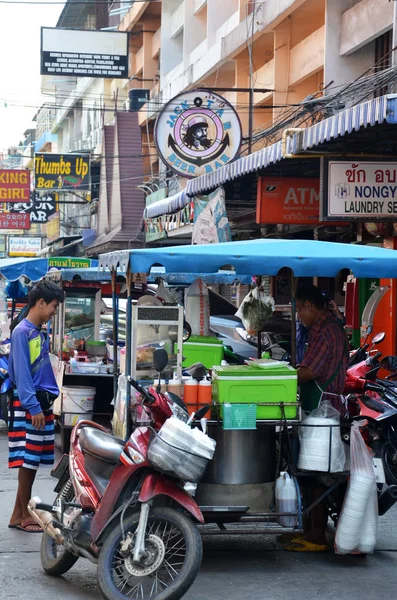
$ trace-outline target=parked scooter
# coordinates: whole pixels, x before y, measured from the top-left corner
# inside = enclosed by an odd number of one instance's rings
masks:
[[[373,329],[371,325],[367,326],[366,334],[367,334],[363,344],[358,349],[354,350],[350,353],[349,364],[349,368],[360,363],[370,357],[376,345],[380,343],[385,339],[386,335],[383,331],[373,337],[371,343],[368,343],[368,339]]]
[[[194,521],[203,524],[203,516],[193,497],[186,492],[175,477],[163,474],[148,461],[148,450],[154,431],[149,427],[137,427],[126,443],[112,436],[101,426],[89,421],[81,421],[72,431],[70,457],[64,456],[53,473],[59,480],[55,490],[58,495],[53,505],[44,505],[38,497],[29,501],[29,513],[44,530],[41,546],[41,561],[44,569],[49,575],[58,576],[69,570],[80,556],[98,564],[98,582],[104,597],[109,600],[142,599],[176,600],[182,597],[193,583],[199,570],[202,556],[202,541]],[[154,430],[159,430],[168,417],[175,416],[187,422],[189,415],[183,401],[173,394],[162,395],[158,386],[146,390],[131,378],[130,383],[143,398],[142,405],[151,418]],[[160,375],[169,359],[164,349],[154,353],[154,364]],[[198,419],[205,414],[196,414]]]

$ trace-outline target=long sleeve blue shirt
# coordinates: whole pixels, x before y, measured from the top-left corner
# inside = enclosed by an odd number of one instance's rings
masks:
[[[13,331],[11,339],[11,347],[9,359],[9,371],[10,377],[17,390],[19,398],[23,408],[29,411],[31,415],[35,415],[43,411],[36,397],[36,390],[43,390],[55,395],[59,395],[59,391],[50,361],[48,342],[41,330],[25,318]]]

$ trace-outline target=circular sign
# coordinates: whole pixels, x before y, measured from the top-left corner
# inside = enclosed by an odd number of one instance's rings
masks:
[[[177,174],[187,178],[191,178],[215,171],[233,160],[239,151],[242,137],[241,123],[235,109],[222,97],[208,90],[198,90],[188,91],[179,95],[165,105],[156,122],[154,137],[157,150],[164,163]]]

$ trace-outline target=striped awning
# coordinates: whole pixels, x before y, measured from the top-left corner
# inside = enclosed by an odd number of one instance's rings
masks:
[[[341,111],[337,114],[318,123],[287,139],[287,153],[300,153],[331,140],[349,134],[360,129],[369,127],[386,122],[393,124],[397,124],[397,95],[389,95],[373,99]],[[283,159],[281,151],[281,141],[260,150],[226,165],[215,171],[190,180],[187,184],[186,191],[190,196],[207,191],[241,176],[267,167]]]
[[[184,190],[170,197],[165,198],[152,203],[147,206],[144,211],[143,217],[147,219],[153,218],[167,214],[171,214],[183,209],[191,201],[187,195],[185,190]]]

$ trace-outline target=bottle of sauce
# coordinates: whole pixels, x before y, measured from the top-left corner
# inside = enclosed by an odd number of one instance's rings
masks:
[[[176,372],[173,375],[173,379],[169,380],[168,387],[168,391],[173,393],[177,395],[180,399],[182,396],[182,386],[181,381],[182,380],[178,379],[178,376]]]
[[[203,405],[207,405],[212,403],[212,385],[210,381],[205,377],[198,385],[198,404],[200,409]]]
[[[185,381],[184,388],[184,401],[187,407],[189,414],[197,411],[198,407],[198,381],[191,377]]]

